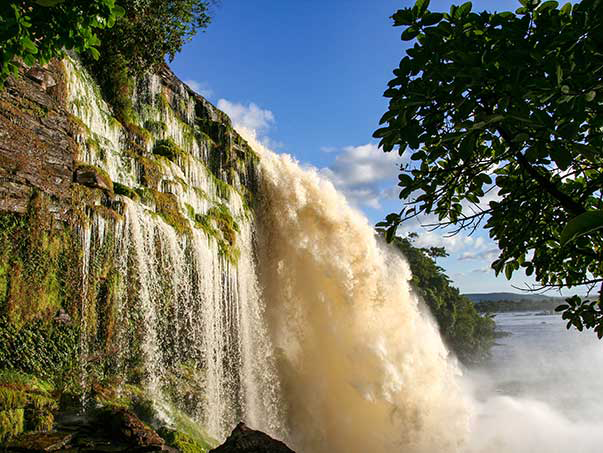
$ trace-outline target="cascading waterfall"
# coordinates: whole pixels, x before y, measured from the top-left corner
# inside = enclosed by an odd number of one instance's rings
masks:
[[[278,354],[278,368],[283,390],[282,398],[286,405],[289,441],[301,451],[316,453],[325,452],[411,452],[458,451],[468,430],[467,408],[456,378],[459,372],[443,344],[436,327],[410,290],[408,265],[400,256],[378,241],[367,220],[348,206],[342,195],[314,171],[303,170],[288,155],[278,156],[264,149],[251,134],[241,131],[256,150],[262,150],[261,211],[258,215],[260,270],[271,337]]]
[[[93,80],[73,62],[67,62],[73,113],[87,126],[80,140],[84,150],[79,159],[103,169],[113,182],[139,189],[140,197],[115,196],[112,202],[119,206],[113,219],[105,220],[102,210],[89,212],[80,233],[83,248],[82,352],[101,350],[110,358],[111,371],[128,383],[142,384],[153,397],[158,413],[168,421],[180,410],[195,419],[215,438],[222,441],[239,420],[288,442],[300,452],[321,453],[459,451],[468,427],[467,404],[458,385],[458,369],[445,348],[432,320],[409,289],[410,271],[403,258],[379,242],[367,220],[351,208],[333,186],[314,171],[303,170],[289,156],[277,156],[258,143],[251,132],[241,131],[261,158],[254,214],[245,205],[241,180],[251,180],[240,167],[227,178],[233,185],[220,181],[210,168],[217,143],[197,127],[207,121],[216,139],[225,138],[221,113],[191,97],[181,84],[176,86],[180,113],[170,107],[165,90],[157,76],[151,76],[144,91],[136,94],[137,108],[146,126],[162,124],[154,138],[173,138],[187,158],[155,156],[147,142],[136,159],[128,149],[127,135],[95,90]],[[223,250],[228,232],[218,231],[225,217],[208,219],[211,211],[236,221],[236,260]],[[224,142],[234,160],[242,150],[230,134]],[[159,178],[150,182],[141,178],[151,159]],[[187,234],[175,231],[173,215],[181,215]],[[197,119],[198,102],[209,117]]]
[[[117,271],[121,277],[115,297],[118,322],[114,333],[116,370],[124,370],[134,365],[126,363],[133,357],[141,357],[139,372],[147,390],[156,400],[157,408],[169,419],[172,409],[166,405],[174,402],[195,418],[214,438],[223,439],[238,421],[244,418],[251,424],[272,432],[281,432],[277,400],[278,382],[274,380],[274,363],[264,324],[251,247],[251,225],[243,225],[241,232],[241,254],[236,268],[221,257],[215,244],[200,231],[195,230],[191,236],[178,235],[170,225],[148,212],[142,205],[124,199],[124,220],[115,224],[115,254],[118,258]],[[186,366],[193,373],[190,377],[202,390],[204,398],[193,405],[165,393],[179,367]],[[93,225],[87,231],[96,230]]]

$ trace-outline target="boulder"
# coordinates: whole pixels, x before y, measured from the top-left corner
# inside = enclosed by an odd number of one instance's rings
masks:
[[[114,190],[112,181],[105,171],[92,165],[81,163],[76,168],[74,175],[74,181],[79,184],[92,188],[98,188],[113,193]]]
[[[139,449],[144,449],[150,451],[160,451],[166,442],[152,429],[148,427],[130,410],[123,408],[109,410],[103,417],[106,421],[112,438],[117,439],[121,439],[130,445]]]
[[[225,442],[220,446],[210,451],[210,453],[295,453],[282,442],[274,439],[262,432],[251,429],[243,423],[239,423],[232,432]]]

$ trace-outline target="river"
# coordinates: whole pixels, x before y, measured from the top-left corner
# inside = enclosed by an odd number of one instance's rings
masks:
[[[574,329],[566,330],[564,321],[556,314],[531,313],[499,313],[495,318],[498,330],[507,332],[511,335],[499,338],[492,350],[492,359],[486,367],[471,374],[477,408],[476,451],[492,453],[523,452],[593,453],[603,451],[603,345],[592,331],[579,332]]]

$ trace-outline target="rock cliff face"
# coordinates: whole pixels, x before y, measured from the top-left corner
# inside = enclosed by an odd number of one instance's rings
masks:
[[[78,146],[76,142],[77,128],[67,108],[66,76],[60,62],[55,62],[46,69],[37,68],[23,71],[24,76],[16,80],[10,80],[5,90],[0,91],[0,212],[25,214],[35,191],[45,193],[52,202],[49,208],[60,218],[64,218],[70,204],[72,180],[74,168],[74,160],[78,154]]]
[[[130,407],[150,425],[163,428],[175,446],[192,445],[188,451],[205,451],[216,443],[212,438],[224,438],[241,418],[264,414],[262,423],[277,423],[278,413],[266,420],[269,392],[263,391],[266,372],[258,363],[271,354],[261,342],[262,327],[254,266],[253,213],[257,155],[233,129],[228,117],[177,79],[167,67],[136,82],[127,118],[106,102],[92,75],[72,56],[43,68],[22,68],[20,79],[10,80],[0,95],[0,442],[25,431],[52,429],[55,415],[75,413],[83,406]]]

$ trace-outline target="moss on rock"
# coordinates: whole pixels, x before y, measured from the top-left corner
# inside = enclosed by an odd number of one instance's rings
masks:
[[[24,431],[24,409],[16,409],[12,410],[0,410],[0,442],[5,442],[16,436]]]
[[[177,233],[182,234],[190,233],[191,231],[189,222],[180,210],[177,197],[173,194],[160,192],[156,190],[152,191],[152,192],[158,214],[162,217],[163,220],[174,228]]]
[[[25,431],[49,431],[53,429],[55,413],[58,409],[58,402],[51,392],[53,388],[49,383],[40,380],[32,375],[12,370],[0,370],[0,440],[7,440]]]
[[[133,189],[127,186],[117,182],[114,182],[113,185],[115,194],[125,196],[137,202],[140,201],[140,197],[138,193]]]
[[[74,238],[71,230],[62,223],[55,220],[49,210],[46,197],[42,195],[34,195],[26,214],[0,214],[0,314],[16,327],[34,320],[50,320],[61,307],[68,309],[77,297],[77,277],[74,272],[80,260],[74,246],[78,243]]]
[[[160,140],[155,143],[153,150],[153,154],[161,156],[166,158],[174,162],[178,162],[179,159],[183,159],[187,154],[176,144],[172,138],[169,138],[164,140]]]
[[[165,440],[166,444],[178,450],[183,453],[206,453],[215,446],[214,444],[201,437],[194,437],[182,432],[165,427],[163,427],[158,430],[158,434]]]

